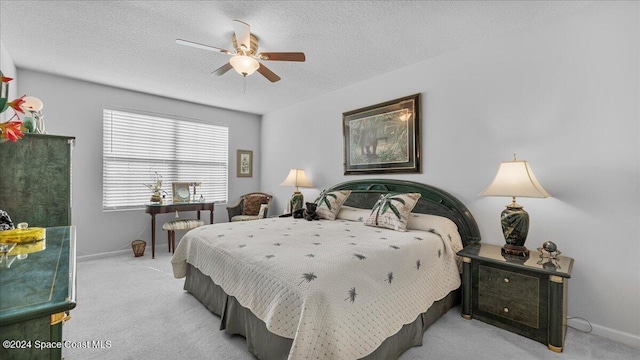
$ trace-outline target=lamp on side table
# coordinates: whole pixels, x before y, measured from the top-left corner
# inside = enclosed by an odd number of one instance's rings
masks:
[[[498,172],[493,181],[488,187],[479,194],[479,196],[499,196],[512,197],[512,203],[507,205],[505,210],[501,212],[501,222],[503,233],[506,243],[502,248],[502,253],[527,258],[529,255],[529,251],[524,245],[527,237],[529,226],[529,214],[523,209],[522,205],[516,203],[516,197],[545,198],[551,196],[541,185],[533,173],[532,169],[527,161],[517,160],[514,153],[514,160],[502,162],[499,168]]]

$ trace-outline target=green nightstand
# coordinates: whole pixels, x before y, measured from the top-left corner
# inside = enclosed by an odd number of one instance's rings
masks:
[[[531,251],[528,259],[500,254],[501,246],[477,243],[465,248],[457,253],[463,258],[462,315],[465,319],[474,318],[501,328],[524,336],[547,345],[551,351],[562,352],[566,333],[567,299],[568,278],[570,278],[574,259],[562,256],[554,260],[548,258],[542,259],[539,252]]]

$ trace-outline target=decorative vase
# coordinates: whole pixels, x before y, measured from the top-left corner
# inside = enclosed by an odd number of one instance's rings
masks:
[[[160,203],[162,199],[161,198],[160,193],[153,193],[151,197],[150,201],[154,203]]]
[[[524,245],[527,237],[529,226],[529,214],[519,205],[514,202],[501,212],[501,222],[503,233],[506,243],[502,249],[502,253],[505,254],[527,257],[529,256],[529,250]]]
[[[24,117],[23,120],[23,125],[26,130],[25,133],[37,133],[37,125],[36,121],[33,117],[29,116],[30,117]]]

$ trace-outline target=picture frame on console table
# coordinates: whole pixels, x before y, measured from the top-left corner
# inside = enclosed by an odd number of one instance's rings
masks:
[[[191,194],[190,191],[189,182],[172,182],[172,195],[173,203],[186,203],[190,202],[190,198]]]
[[[344,161],[344,175],[383,173],[421,173],[421,94],[419,93],[343,113]]]

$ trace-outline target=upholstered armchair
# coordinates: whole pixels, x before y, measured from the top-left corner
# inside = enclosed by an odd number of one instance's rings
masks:
[[[262,192],[254,192],[242,195],[237,203],[231,206],[227,207],[229,217],[229,221],[243,221],[260,219],[267,217],[267,213],[272,201],[273,196]]]

